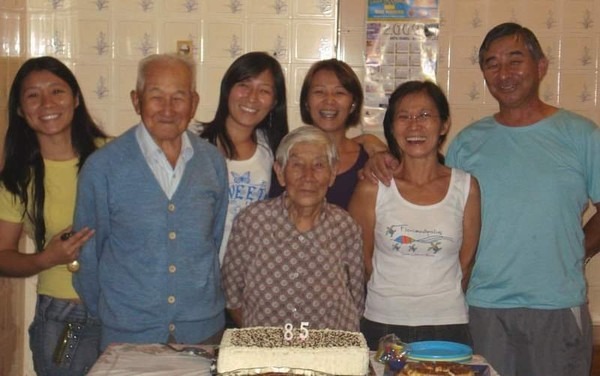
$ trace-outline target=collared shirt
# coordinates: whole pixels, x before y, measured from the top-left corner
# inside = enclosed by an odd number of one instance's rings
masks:
[[[171,199],[179,184],[187,163],[193,157],[193,150],[188,135],[184,132],[182,135],[182,142],[181,151],[175,166],[175,168],[172,167],[162,150],[154,141],[144,125],[141,122],[137,127],[135,132],[136,138],[146,161],[167,197]]]
[[[289,218],[289,213],[285,205],[286,193],[279,197],[254,203],[241,211],[234,220],[222,270],[224,287],[227,300],[227,307],[231,309],[242,309],[244,326],[284,326],[287,322],[298,328],[302,322],[309,322],[309,328],[317,329],[322,328],[357,331],[364,306],[364,269],[361,232],[358,226],[347,212],[333,204],[325,203],[313,229],[305,232],[299,232]]]

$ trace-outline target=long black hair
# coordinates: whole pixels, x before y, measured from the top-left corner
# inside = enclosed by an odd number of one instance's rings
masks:
[[[38,71],[48,71],[65,81],[71,89],[74,97],[78,99],[79,105],[75,108],[72,122],[71,133],[72,146],[79,156],[78,168],[80,169],[88,156],[97,149],[95,139],[107,137],[95,123],[88,111],[78,83],[74,75],[67,66],[55,58],[47,56],[28,59],[18,71],[14,79],[9,93],[8,108],[8,125],[4,147],[4,165],[0,173],[0,180],[9,192],[13,194],[23,205],[26,209],[26,215],[33,225],[36,251],[43,251],[45,244],[46,226],[44,220],[44,208],[45,196],[44,183],[45,169],[38,139],[35,132],[28,124],[25,118],[19,114],[22,86],[24,81],[30,73]]]
[[[263,129],[270,148],[274,156],[281,140],[288,132],[287,105],[285,79],[281,66],[277,60],[266,52],[248,52],[237,58],[226,71],[221,81],[219,102],[214,119],[206,124],[200,136],[207,139],[213,144],[220,143],[225,151],[225,156],[230,159],[236,157],[237,153],[225,126],[226,120],[229,115],[228,99],[234,85],[247,79],[255,77],[266,71],[270,71],[274,79],[276,104],[271,111],[258,125],[254,130]],[[256,132],[253,136],[256,143]]]

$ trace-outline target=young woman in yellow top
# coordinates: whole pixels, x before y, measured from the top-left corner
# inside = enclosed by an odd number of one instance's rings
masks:
[[[22,278],[38,274],[38,298],[35,317],[29,330],[35,370],[38,375],[83,375],[92,366],[98,355],[99,323],[88,315],[71,284],[72,273],[67,266],[77,258],[80,247],[94,234],[92,229],[83,229],[76,233],[71,233],[71,228],[78,172],[87,157],[106,141],[106,136],[93,121],[87,109],[78,83],[72,72],[60,61],[50,56],[28,59],[17,72],[9,93],[9,120],[4,149],[4,165],[0,173],[0,275]],[[18,243],[23,231],[35,242],[35,253],[27,254],[20,252]]]

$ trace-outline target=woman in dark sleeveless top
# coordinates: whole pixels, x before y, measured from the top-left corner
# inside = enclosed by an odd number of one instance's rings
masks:
[[[347,137],[346,133],[349,128],[359,124],[363,102],[363,91],[359,80],[352,68],[342,61],[334,59],[320,61],[312,65],[306,75],[301,89],[300,100],[300,111],[303,123],[316,126],[324,131],[333,139],[340,157],[336,179],[326,196],[327,201],[346,209],[351,196],[358,181],[358,172],[364,165],[370,154],[382,150],[387,150],[385,144],[374,135],[362,135],[352,139]],[[282,191],[281,187],[272,187],[270,197],[278,195]]]

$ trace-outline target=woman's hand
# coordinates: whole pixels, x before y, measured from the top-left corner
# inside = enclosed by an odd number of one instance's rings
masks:
[[[45,262],[48,268],[56,265],[67,264],[78,259],[81,247],[93,236],[95,231],[86,227],[77,232],[73,232],[70,226],[52,237],[41,254],[45,254]]]
[[[94,230],[87,228],[81,230],[74,234],[64,241],[60,239],[65,233],[71,233],[71,226],[68,227],[56,235],[47,243],[45,248],[42,252],[26,253],[20,252],[18,248],[23,229],[23,223],[14,223],[0,220],[0,275],[11,277],[29,277],[37,274],[56,265],[67,264],[73,261],[79,256],[79,252],[84,243],[94,235]]]

